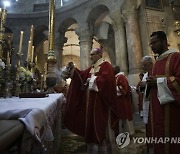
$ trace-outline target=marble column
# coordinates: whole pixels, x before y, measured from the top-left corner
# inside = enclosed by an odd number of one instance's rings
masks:
[[[115,47],[116,61],[116,65],[120,66],[122,72],[125,72],[126,75],[128,72],[128,66],[127,53],[126,40],[125,31],[124,22],[122,18],[121,17],[120,11],[115,11],[117,12],[112,12],[110,15],[113,20],[113,23],[112,24],[115,36]]]
[[[140,33],[137,16],[137,11],[136,7],[131,0],[128,0],[126,1],[128,4],[122,12],[124,14],[125,22],[127,42],[128,54],[129,70],[129,74],[135,74],[140,72],[141,68],[142,49],[141,42],[142,44],[141,39]]]
[[[90,57],[89,55],[92,48],[92,36],[90,30],[89,30],[87,25],[85,26],[81,26],[77,28],[76,27],[76,31],[75,29],[77,35],[79,36],[80,52],[80,68],[82,69],[86,69],[91,65],[90,61]]]

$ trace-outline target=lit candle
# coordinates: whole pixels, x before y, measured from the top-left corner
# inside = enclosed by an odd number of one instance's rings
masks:
[[[20,36],[20,40],[19,49],[19,53],[22,53],[22,47],[23,37],[23,33],[25,32],[21,31]]]
[[[34,27],[35,26],[31,25],[30,36],[30,41],[34,42],[33,41],[34,29]]]
[[[28,44],[28,48],[27,59],[27,63],[30,59],[31,54],[30,56],[31,53],[31,41],[29,41]]]
[[[32,46],[31,58],[31,62],[33,62],[34,54],[34,46]]]
[[[47,70],[47,62],[45,62],[44,65],[44,71],[43,69],[44,73],[44,82],[46,80]]]
[[[31,25],[30,34],[30,40],[28,41],[31,41],[31,47],[32,49],[33,41],[34,31],[34,27],[35,26]]]
[[[28,48],[27,61],[31,61],[32,55],[32,51],[33,39],[34,31],[34,27],[32,24],[30,30],[30,35],[28,44]]]

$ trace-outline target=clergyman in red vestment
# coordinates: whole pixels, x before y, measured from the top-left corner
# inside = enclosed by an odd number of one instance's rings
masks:
[[[131,135],[135,134],[134,133],[133,119],[133,115],[131,103],[130,88],[128,81],[126,77],[123,73],[124,72],[120,72],[120,67],[118,66],[114,66],[113,68],[114,70],[116,81],[117,98],[117,102],[119,107],[119,113],[120,117],[119,124],[119,131],[122,132],[127,132]]]
[[[158,31],[152,33],[150,37],[150,44],[151,48],[154,53],[159,55],[156,60],[156,61],[152,70],[152,76],[147,77],[147,85],[151,87],[150,96],[150,105],[149,118],[149,122],[151,126],[151,136],[158,140],[153,142],[153,150],[154,154],[178,154],[180,151],[180,145],[178,141],[180,140],[180,124],[179,120],[180,110],[180,53],[175,51],[174,49],[168,49],[168,45],[166,35],[163,31]]]
[[[114,74],[113,69],[110,63],[106,61],[102,58],[102,50],[98,48],[92,50],[90,54],[90,58],[92,62],[92,66],[86,70],[82,71],[72,67],[71,72],[71,81],[67,97],[67,102],[65,112],[64,120],[64,124],[69,130],[78,135],[85,137],[85,141],[88,146],[88,153],[98,153],[100,152],[105,154],[107,153],[112,154],[112,142],[115,143],[115,136],[112,135],[118,133],[118,124],[119,118],[117,110],[116,97],[117,97],[116,92],[115,78]]]

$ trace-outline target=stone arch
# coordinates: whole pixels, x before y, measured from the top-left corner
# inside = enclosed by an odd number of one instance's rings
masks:
[[[36,47],[37,46],[43,41],[47,39],[47,34],[43,33],[46,31],[48,31],[48,27],[45,25],[39,25],[35,27],[34,30],[34,34],[33,45]]]
[[[36,67],[36,68],[39,72],[43,73],[44,69],[44,65],[46,61],[46,57],[44,47],[44,41],[47,40],[48,40],[48,34],[45,32],[48,32],[48,27],[45,25],[38,25],[34,27],[34,35],[33,39],[34,53],[34,62],[39,64]]]
[[[80,52],[80,49],[77,49],[76,45],[77,46],[79,47],[78,38],[78,36],[74,36],[75,35],[75,28],[76,28],[78,24],[76,20],[73,18],[67,18],[60,24],[58,28],[57,45],[59,49],[58,48],[59,54],[59,56],[61,61],[61,65],[65,65],[67,63],[66,59],[68,58],[66,57],[75,57],[76,61],[79,61],[79,57],[80,58],[78,53]],[[68,39],[72,39],[72,38],[68,38],[70,34],[68,33],[71,33],[71,37],[73,35],[73,39],[76,39],[76,43],[74,43],[74,40],[70,40],[73,42],[69,42]]]
[[[95,37],[97,42],[101,45],[108,54],[111,62],[112,63],[114,64],[115,58],[115,52],[114,36],[114,32],[111,23],[104,21],[103,20],[107,15],[108,17],[109,12],[109,8],[107,6],[103,5],[97,5],[91,10],[87,19],[87,22],[91,31],[93,32],[93,36]],[[99,37],[102,33],[100,32],[103,32],[103,37]]]

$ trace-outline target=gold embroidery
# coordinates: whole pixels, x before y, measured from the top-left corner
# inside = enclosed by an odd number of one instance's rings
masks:
[[[99,72],[100,68],[100,66],[99,65],[103,63],[104,61],[105,63],[105,60],[101,58],[92,66],[92,67],[90,71],[91,74],[95,74],[95,73]]]
[[[177,82],[176,82],[174,77],[170,77],[170,81],[171,79],[172,84],[178,93],[179,95],[180,93],[180,88]]]
[[[171,81],[174,81],[175,79],[174,75],[173,77],[172,75],[170,78]]]
[[[91,68],[90,72],[91,74],[95,74],[95,73],[99,72],[100,68],[100,66],[99,66],[95,68]]]
[[[167,57],[169,54],[167,54],[162,56],[161,56],[156,59],[156,61],[159,61]]]

